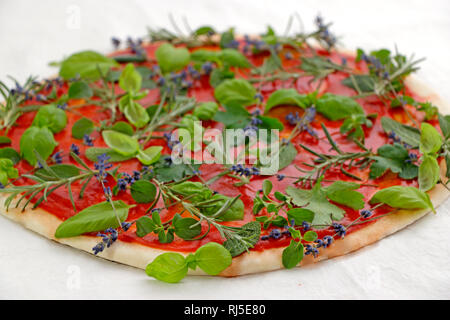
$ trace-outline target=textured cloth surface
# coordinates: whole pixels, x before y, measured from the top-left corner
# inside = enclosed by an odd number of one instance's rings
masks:
[[[215,25],[219,31],[231,26],[237,26],[239,33],[261,33],[269,23],[279,32],[283,32],[290,14],[296,12],[303,18],[305,29],[311,29],[314,18],[320,12],[326,21],[333,21],[332,31],[341,36],[341,44],[350,49],[360,47],[371,49],[386,47],[393,49],[397,46],[401,52],[427,58],[418,74],[445,99],[450,101],[450,63],[448,57],[450,50],[450,2],[443,0],[414,1],[406,0],[366,2],[353,0],[334,1],[245,1],[237,0],[217,1],[205,0],[149,1],[139,0],[117,1],[47,1],[1,0],[0,5],[0,79],[5,80],[8,74],[22,81],[30,74],[45,77],[57,72],[47,64],[76,51],[91,49],[106,53],[111,50],[110,37],[144,36],[147,27],[171,27],[168,14],[172,13],[181,28],[185,28],[181,17],[185,16],[193,28],[203,24]],[[187,277],[178,285],[162,283],[147,277],[143,271],[103,260],[45,239],[4,218],[0,218],[0,298],[15,298],[180,299],[313,299],[321,298],[342,299],[450,298],[450,233],[450,202],[446,201],[437,211],[437,216],[429,215],[403,230],[355,253],[300,269],[279,271],[230,279],[207,277]]]

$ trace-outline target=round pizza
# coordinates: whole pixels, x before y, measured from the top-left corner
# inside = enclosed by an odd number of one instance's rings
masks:
[[[385,49],[351,52],[340,49],[328,23],[318,16],[315,21],[316,30],[276,34],[272,28],[258,36],[236,36],[233,28],[219,34],[210,26],[200,27],[187,35],[175,34],[165,29],[151,30],[146,38],[121,40],[113,38],[114,52],[106,55],[93,51],[76,52],[57,63],[58,76],[42,80],[32,77],[20,85],[16,80],[12,88],[1,81],[0,128],[0,213],[45,237],[106,259],[145,269],[147,275],[166,282],[178,282],[188,274],[234,276],[300,266],[353,252],[399,230],[435,209],[448,197],[447,179],[450,173],[450,116],[444,116],[450,109],[436,94],[413,76],[421,60]]]

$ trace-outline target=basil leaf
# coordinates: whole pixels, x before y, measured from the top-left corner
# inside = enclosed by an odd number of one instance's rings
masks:
[[[191,170],[198,170],[200,164],[193,164],[190,166],[187,164],[168,164],[166,161],[167,157],[164,157],[157,162],[154,166],[154,171],[158,180],[162,182],[179,181],[183,179],[188,176],[194,175],[194,172]]]
[[[171,190],[185,197],[189,197],[190,201],[197,202],[208,200],[211,198],[212,194],[211,190],[203,185],[201,182],[185,181],[180,183],[176,184],[171,187]]]
[[[216,102],[209,101],[211,102],[205,102],[196,107],[193,111],[193,115],[197,117],[198,119],[203,120],[211,120],[215,115],[219,108],[219,107]]]
[[[101,133],[106,144],[115,151],[122,155],[127,156],[132,156],[136,155],[139,149],[139,144],[136,139],[124,134],[114,131],[110,130],[106,130]]]
[[[450,120],[449,116],[443,116],[443,115],[439,113],[438,116],[440,127],[443,134],[446,140],[450,135]]]
[[[214,68],[210,75],[210,85],[214,88],[218,86],[223,82],[228,79],[233,79],[235,75],[234,72],[233,72],[228,69],[224,69]]]
[[[201,228],[201,224],[198,223],[198,220],[191,218],[180,218],[174,222],[173,221],[173,225],[175,229],[175,234],[179,237],[185,240],[191,240],[198,236],[201,232],[202,226]]]
[[[316,107],[317,111],[324,115],[327,118],[333,121],[340,120],[348,117],[352,115],[365,115],[364,111],[360,104],[350,97],[331,94],[332,93],[326,93],[318,99],[317,98]]]
[[[304,254],[304,248],[302,244],[301,243],[294,240],[291,240],[290,245],[283,250],[282,257],[282,261],[283,265],[286,269],[290,269],[295,267],[300,263],[303,258]]]
[[[214,242],[211,242],[204,245],[198,249],[195,253],[195,261],[198,266],[206,273],[210,275],[218,275],[229,266],[231,265],[232,261],[232,257],[229,251],[219,244]]]
[[[142,204],[143,203],[150,203],[154,201],[156,197],[157,191],[157,190],[156,186],[152,183],[146,180],[139,180],[137,181],[131,185],[131,195],[134,200],[138,203]]]
[[[433,188],[440,179],[440,168],[438,163],[435,157],[430,155],[424,155],[421,163],[419,167],[418,173],[419,189],[423,191],[427,191]]]
[[[308,106],[307,100],[309,100],[306,95],[299,94],[296,89],[279,89],[271,94],[267,101],[265,108],[264,113],[266,113],[271,109],[276,106],[281,105],[293,105],[298,106],[304,109]]]
[[[86,233],[100,231],[110,228],[115,228],[120,227],[117,218],[118,217],[122,223],[127,219],[128,215],[129,206],[120,200],[113,202],[115,211],[110,203],[105,201],[101,203],[93,205],[81,211],[60,224],[55,233],[55,238],[65,238],[77,236]]]
[[[134,158],[134,156],[125,156],[113,150],[114,149],[107,148],[91,147],[93,148],[88,148],[85,153],[85,155],[89,160],[93,162],[97,162],[98,161],[98,157],[104,154],[108,155],[110,157],[109,162],[120,162],[128,160]]]
[[[420,142],[420,131],[417,129],[400,123],[388,117],[382,117],[381,122],[383,129],[387,134],[394,133],[400,138],[402,142],[406,143],[413,148],[419,147]]]
[[[251,117],[248,111],[238,103],[231,103],[225,106],[226,112],[218,111],[213,118],[214,121],[220,122],[224,124],[228,128],[238,129],[239,128],[244,128],[250,121]]]
[[[160,45],[156,51],[155,54],[158,64],[161,70],[164,74],[169,72],[173,72],[182,70],[189,63],[190,59],[190,55],[189,51],[185,48],[176,48],[172,45],[168,43],[163,43],[165,44]]]
[[[106,74],[110,68],[118,66],[118,64],[114,60],[94,51],[82,51],[74,54],[70,56],[62,62],[60,68],[59,75],[66,80],[74,78],[78,75],[82,78],[86,78],[94,80],[98,80],[100,77],[99,69],[102,74]]]
[[[163,147],[159,146],[153,146],[143,150],[145,151],[139,150],[139,151],[137,155],[137,159],[143,164],[146,165],[150,165],[157,162],[160,158]]]
[[[419,150],[424,154],[432,154],[437,153],[440,149],[442,145],[442,138],[438,131],[430,124],[424,122],[421,126],[421,132]]]
[[[0,148],[0,158],[3,158],[10,159],[13,163],[15,166],[21,159],[21,158],[18,152],[14,149],[9,147],[4,147],[6,148]]]
[[[244,106],[247,106],[255,103],[256,90],[251,83],[246,80],[240,79],[233,79],[229,80],[226,80],[216,87],[214,93],[215,97],[219,103],[223,105],[227,105],[234,102]]]
[[[67,116],[64,110],[61,109],[52,104],[51,104],[40,107],[33,121],[32,125],[39,127],[46,127],[52,131],[53,133],[57,133],[61,131],[66,127],[67,123]]]
[[[119,85],[124,91],[133,93],[137,93],[141,88],[142,82],[142,78],[140,74],[136,70],[133,64],[129,63],[123,70],[119,79]]]
[[[94,123],[89,119],[84,117],[76,121],[72,127],[72,137],[76,138],[77,139],[83,139],[84,135],[90,135],[94,130]]]
[[[145,269],[147,275],[155,278],[158,280],[170,283],[176,283],[182,280],[186,275],[188,271],[188,266],[184,257],[184,256],[178,253],[171,252],[167,252],[160,255],[154,259],[151,263],[147,265],[146,270]]]
[[[10,178],[11,179],[16,179],[19,175],[19,174],[18,170],[14,168],[14,164],[13,163],[10,159],[0,158],[0,182],[3,186],[7,184]]]
[[[263,183],[262,187],[263,193],[266,196],[268,196],[270,193],[273,187],[273,185],[271,181],[269,180],[264,180]]]
[[[407,186],[394,186],[383,189],[379,191],[371,198],[370,202],[371,204],[378,203],[383,203],[388,205],[394,208],[407,209],[431,209],[434,213],[435,211],[428,194],[416,188]]]
[[[297,149],[295,147],[292,143],[288,143],[287,145],[282,146],[279,155],[279,169],[277,170],[281,170],[288,166],[293,162],[296,157],[298,153]]]
[[[55,140],[52,132],[46,127],[39,128],[39,127],[32,126],[27,129],[23,134],[20,141],[20,151],[21,157],[28,161],[32,166],[35,166],[37,162],[35,151],[45,160],[52,154],[57,144]]]
[[[69,99],[88,99],[92,97],[93,95],[93,91],[85,81],[79,81],[72,83],[69,88],[68,93]]]
[[[412,179],[417,177],[417,166],[406,161],[410,158],[408,152],[406,148],[400,144],[394,142],[394,145],[384,145],[377,150],[378,156],[370,157],[376,161],[371,164],[370,170],[370,178],[374,179],[379,177],[383,175],[388,169],[395,173],[399,173],[399,176],[406,179]]]

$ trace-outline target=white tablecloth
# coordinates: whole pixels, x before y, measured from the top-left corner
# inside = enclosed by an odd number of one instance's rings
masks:
[[[230,279],[206,277],[187,277],[181,284],[171,285],[155,281],[147,277],[143,271],[106,261],[47,240],[4,218],[0,218],[0,298],[56,298],[195,299],[302,299],[331,298],[335,299],[396,298],[450,298],[450,202],[446,201],[437,211],[437,216],[430,215],[397,233],[355,253],[300,269],[279,271]],[[342,36],[341,42],[351,49],[361,46],[368,49],[397,46],[401,52],[427,58],[419,74],[446,99],[450,101],[450,42],[450,2],[443,0],[414,1],[408,0],[384,1],[298,1],[247,1],[238,0],[216,1],[147,1],[141,0],[115,1],[47,1],[1,0],[0,5],[0,79],[4,81],[9,74],[23,80],[30,74],[45,77],[57,72],[46,63],[59,60],[70,53],[87,48],[107,53],[111,48],[109,37],[140,36],[146,34],[146,27],[170,26],[168,14],[172,13],[181,26],[184,15],[193,27],[205,24],[215,25],[220,30],[236,24],[240,33],[255,33],[263,31],[268,23],[280,32],[284,31],[289,14],[296,12],[302,17],[306,28],[311,27],[315,15],[320,12],[326,20],[335,22],[332,29]]]

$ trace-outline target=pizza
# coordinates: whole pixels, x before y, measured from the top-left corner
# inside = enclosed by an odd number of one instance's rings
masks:
[[[259,36],[238,36],[232,28],[220,34],[207,25],[182,36],[166,30],[151,30],[145,39],[112,40],[115,49],[109,56],[90,50],[73,53],[58,63],[58,76],[42,80],[31,77],[23,84],[0,84],[3,101],[0,107],[0,214],[47,238],[109,260],[144,269],[149,276],[168,282],[178,282],[188,274],[234,276],[300,266],[343,255],[368,245],[401,229],[435,209],[448,197],[450,117],[445,115],[450,109],[436,94],[413,75],[421,61],[387,49],[351,51],[340,49],[329,24],[317,17],[314,31],[279,35],[271,28]]]

